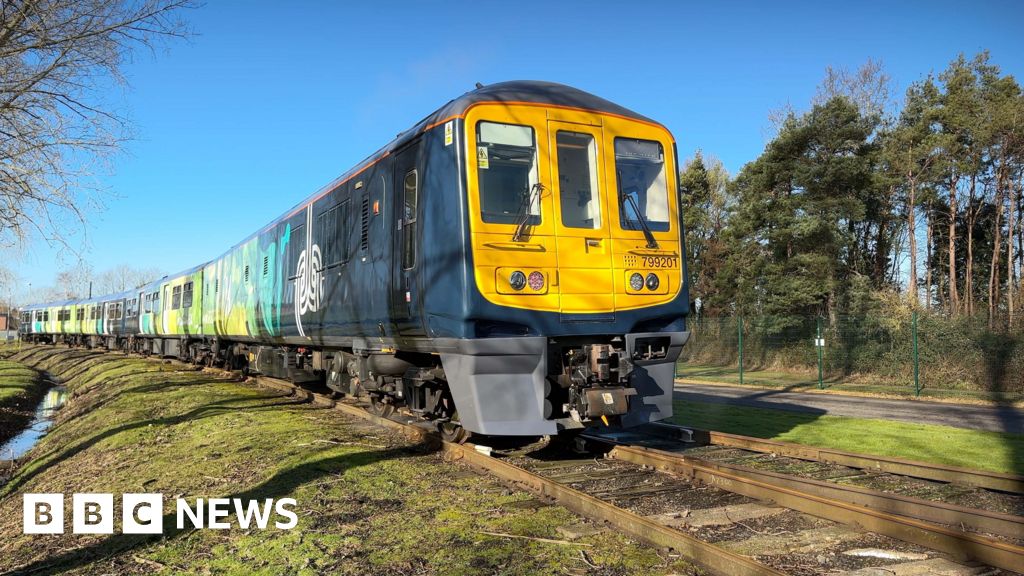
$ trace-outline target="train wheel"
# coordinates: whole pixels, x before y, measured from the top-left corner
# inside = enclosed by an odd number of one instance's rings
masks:
[[[377,394],[370,394],[370,412],[381,417],[388,417],[395,412],[395,406],[389,402],[385,402],[386,398]]]
[[[467,430],[461,425],[457,410],[450,420],[438,424],[438,430],[440,434],[445,441],[461,444],[467,441],[471,437],[471,432]]]

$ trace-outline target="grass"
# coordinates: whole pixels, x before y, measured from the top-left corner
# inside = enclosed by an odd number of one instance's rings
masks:
[[[774,388],[786,388],[793,391],[807,391],[819,389],[816,372],[792,372],[762,369],[744,369],[744,385]],[[824,376],[822,383],[825,391],[838,391],[904,398],[916,397],[913,382],[898,385],[853,378],[844,378],[836,376]],[[937,400],[978,401],[989,403],[1019,403],[1023,400],[1020,394],[1002,392],[998,393],[974,390],[937,388],[925,386],[920,391],[920,398]],[[676,369],[676,377],[690,381],[739,385],[739,374],[737,366],[700,365],[684,363],[679,363]]]
[[[32,391],[39,386],[37,372],[17,362],[6,360],[0,360],[0,407],[11,405],[17,399],[31,395]]]
[[[490,536],[482,532],[561,539],[558,528],[583,522],[564,508],[531,501],[531,496],[442,460],[435,451],[332,410],[268,390],[157,362],[44,348],[23,358],[65,379],[71,397],[51,431],[29,455],[31,459],[0,488],[0,572],[20,569],[47,572],[199,574],[575,574],[645,574],[692,573],[692,568],[615,533],[604,532],[566,544]],[[131,535],[34,537],[21,534],[21,494],[36,492],[159,492],[165,494],[165,534],[158,538]],[[172,500],[176,498],[236,497],[245,499],[296,498],[300,525],[294,530],[176,530]],[[597,569],[589,568],[580,554],[582,549]]]
[[[34,413],[34,408],[39,401],[45,389],[44,385],[36,371],[21,364],[13,361],[0,359],[0,445],[16,435],[30,422]]]
[[[1024,475],[1024,435],[970,430],[937,425],[917,424],[887,420],[811,414],[781,410],[755,408],[722,404],[676,401],[672,421],[693,427],[860,453],[909,459],[963,467]]]

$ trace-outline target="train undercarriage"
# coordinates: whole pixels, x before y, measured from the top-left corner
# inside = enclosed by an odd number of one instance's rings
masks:
[[[436,424],[441,435],[451,441],[465,441],[472,432],[503,435],[552,435],[579,430],[596,424],[628,426],[665,417],[671,408],[671,372],[666,396],[664,373],[659,379],[654,371],[673,365],[686,333],[655,334],[502,339],[515,342],[470,341],[475,347],[460,354],[412,352],[383,348],[322,349],[293,346],[274,346],[185,337],[159,338],[132,336],[74,335],[55,336],[53,343],[161,357],[172,357],[197,365],[218,367],[287,380],[297,384],[326,386],[336,396],[365,397],[374,413],[387,417],[398,408]],[[653,417],[644,412],[652,396],[668,397],[669,407],[661,406],[662,416]],[[479,349],[479,343],[499,345],[503,353],[492,353],[492,348]]]

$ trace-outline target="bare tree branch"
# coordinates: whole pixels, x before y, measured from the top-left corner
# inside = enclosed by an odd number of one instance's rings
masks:
[[[194,0],[0,0],[0,209],[0,248],[22,246],[29,237],[38,237],[51,244],[61,245],[76,253],[67,238],[83,230],[86,216],[101,204],[103,193],[95,178],[98,168],[105,167],[129,135],[129,122],[105,100],[109,87],[126,83],[120,69],[133,50],[142,47],[151,49],[163,39],[186,37],[190,33],[180,15],[183,10],[195,6]]]

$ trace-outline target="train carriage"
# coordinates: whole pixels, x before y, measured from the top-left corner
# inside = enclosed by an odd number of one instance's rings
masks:
[[[449,437],[464,438],[467,431],[508,435],[552,434],[601,422],[628,426],[670,417],[674,363],[687,337],[688,295],[677,183],[678,163],[674,139],[662,125],[596,96],[562,85],[540,82],[510,82],[479,88],[448,103],[320,191],[210,262],[121,296],[124,309],[136,300],[134,321],[108,315],[104,333],[117,339],[138,338],[136,349],[302,381],[321,380],[341,394],[367,394],[382,414],[399,406],[436,422]]]

